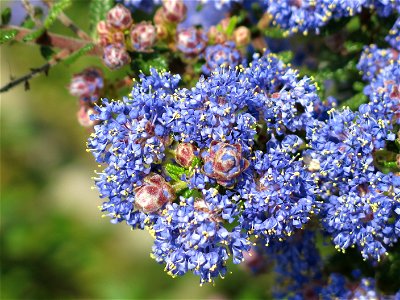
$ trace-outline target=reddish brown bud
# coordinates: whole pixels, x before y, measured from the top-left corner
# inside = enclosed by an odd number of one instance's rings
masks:
[[[191,166],[193,161],[196,156],[195,152],[197,152],[197,148],[193,145],[189,143],[182,143],[177,146],[177,147],[175,151],[175,158],[177,163],[183,167],[188,168]]]
[[[121,4],[117,4],[115,7],[110,10],[107,14],[107,23],[116,29],[121,30],[125,30],[132,26],[133,20],[131,14],[131,12],[126,7]]]
[[[143,181],[144,181],[143,185],[134,189],[135,193],[135,207],[139,210],[145,213],[150,213],[154,212],[158,210],[164,205],[168,202],[174,201],[175,195],[174,191],[170,184],[161,176],[157,174],[151,174],[146,177]]]
[[[182,22],[185,18],[187,9],[185,5],[182,0],[164,0],[163,3],[163,16],[166,21],[174,23],[178,23]]]

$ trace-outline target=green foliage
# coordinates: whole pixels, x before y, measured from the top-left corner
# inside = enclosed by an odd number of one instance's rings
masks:
[[[379,150],[374,152],[374,163],[377,168],[381,171],[385,173],[394,172],[399,172],[400,170],[396,162],[396,159],[397,153],[382,149],[384,150]]]
[[[184,168],[171,163],[167,163],[165,166],[165,171],[169,177],[176,181],[180,181],[181,176],[184,174],[188,174],[188,170],[187,170]]]
[[[356,111],[360,105],[368,102],[368,98],[367,97],[363,92],[359,92],[350,98],[345,101],[341,103],[340,107],[349,107],[352,111]]]
[[[167,60],[168,58],[164,55],[159,55],[155,53],[134,53],[132,59],[131,67],[132,69],[135,73],[139,73],[141,70],[144,74],[149,75],[150,73],[150,69],[153,68],[157,70],[163,70],[168,69],[168,64]]]
[[[226,33],[228,37],[232,36],[234,30],[237,24],[238,20],[237,16],[234,16],[230,18],[229,23],[226,30]]]
[[[29,42],[38,38],[44,34],[45,33],[45,29],[43,28],[36,30],[24,36],[23,41],[25,42]]]
[[[69,57],[64,60],[63,63],[69,65],[76,61],[77,59],[93,49],[95,44],[89,43],[69,56]]]
[[[105,19],[106,15],[107,12],[112,8],[114,4],[114,0],[91,0],[89,8],[89,23],[91,36],[94,37],[96,36],[96,27],[97,25],[100,21]]]
[[[293,57],[293,52],[289,50],[288,51],[284,51],[277,53],[277,55],[279,58],[281,60],[286,64],[290,63],[292,61]]]
[[[0,45],[9,41],[14,40],[19,31],[15,29],[12,29],[8,30],[1,30],[0,33]]]
[[[40,52],[43,58],[47,59],[45,60],[50,60],[54,53],[55,53],[51,47],[47,46],[41,46],[40,48]]]
[[[70,0],[59,0],[58,2],[53,5],[50,9],[46,18],[44,22],[44,28],[48,29],[55,21],[60,13],[62,12],[72,4],[72,1]]]
[[[285,37],[285,33],[284,32],[281,28],[275,27],[269,27],[265,29],[263,33],[266,37],[272,38],[276,38],[281,39]]]
[[[11,14],[12,12],[10,7],[6,7],[6,9],[5,7],[1,13],[1,25],[6,25],[10,22],[11,16]]]

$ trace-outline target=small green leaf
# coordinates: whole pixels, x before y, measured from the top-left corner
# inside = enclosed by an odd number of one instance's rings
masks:
[[[50,60],[54,53],[55,53],[51,47],[47,46],[41,46],[40,48],[40,52],[43,58],[47,59],[45,60]]]
[[[192,196],[194,191],[194,190],[189,189],[185,191],[184,192],[182,195],[184,198],[188,198]]]
[[[340,107],[348,107],[352,110],[354,111],[357,110],[360,105],[368,102],[368,98],[367,97],[364,93],[360,92],[361,93],[358,93],[349,99],[341,103]]]
[[[165,57],[163,56],[158,56],[154,58],[152,58],[139,60],[138,63],[139,67],[143,72],[145,74],[150,74],[150,69],[153,68],[157,70],[161,70],[166,69],[168,68],[168,64]]]
[[[92,37],[96,37],[97,32],[96,29],[97,25],[100,21],[105,19],[106,17],[107,12],[114,6],[114,1],[112,0],[91,0],[89,7],[89,20],[90,32]]]
[[[284,38],[285,36],[284,31],[281,29],[277,27],[269,27],[264,31],[264,35],[271,38]]]
[[[354,16],[356,17],[351,18],[349,22],[346,25],[346,27],[347,31],[352,32],[358,31],[360,28],[360,20],[358,16]]]
[[[345,49],[349,52],[351,53],[356,52],[358,52],[362,50],[364,46],[364,44],[362,43],[351,41],[346,41],[344,44]]]
[[[9,29],[11,30],[1,30],[0,40],[0,44],[2,44],[9,41],[13,40],[15,38],[19,31],[14,29]]]
[[[397,154],[393,152],[386,150],[379,150],[373,153],[374,160],[374,165],[381,171],[385,173],[392,172],[399,172],[400,170],[400,169],[397,164],[396,160]]]
[[[238,19],[236,16],[234,16],[230,18],[228,26],[226,30],[226,33],[229,38],[232,35],[237,23]]]
[[[12,12],[10,7],[6,7],[6,9],[5,7],[1,13],[1,25],[6,25],[10,22],[11,18],[11,16]]]
[[[45,33],[45,29],[43,28],[36,30],[24,36],[23,41],[24,42],[28,42],[36,39],[43,35]]]
[[[95,44],[89,43],[69,56],[68,58],[63,61],[63,63],[69,65],[76,61],[77,59],[93,49]]]
[[[31,29],[33,29],[35,26],[35,22],[31,19],[29,18],[27,19],[23,22],[21,26],[24,28]]]
[[[281,61],[282,60],[285,64],[290,63],[293,58],[293,52],[289,50],[288,51],[284,51],[277,53],[277,55]]]
[[[363,90],[365,85],[364,84],[364,83],[356,81],[356,82],[353,83],[353,89],[358,92],[364,91]]]
[[[60,0],[52,6],[48,13],[48,14],[44,22],[44,28],[48,29],[55,21],[60,13],[62,12],[72,4],[72,1],[70,0]]]

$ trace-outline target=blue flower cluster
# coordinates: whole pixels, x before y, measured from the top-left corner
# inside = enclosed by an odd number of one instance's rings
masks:
[[[337,111],[321,102],[316,92],[317,88],[308,77],[299,78],[298,73],[286,65],[273,54],[267,53],[262,56],[256,54],[247,67],[240,65],[233,68],[221,66],[214,69],[207,78],[201,77],[193,88],[180,88],[180,77],[152,70],[149,76],[140,75],[140,82],[135,82],[131,94],[120,101],[110,101],[105,98],[92,118],[98,123],[88,142],[88,149],[105,168],[95,179],[101,197],[106,199],[100,209],[115,222],[124,221],[133,228],[147,229],[155,238],[151,256],[158,262],[165,264],[166,271],[173,276],[182,275],[190,271],[199,276],[201,283],[225,276],[227,262],[230,258],[235,263],[241,263],[252,245],[270,245],[267,249],[276,249],[279,273],[283,274],[286,267],[290,264],[290,273],[299,280],[288,289],[299,296],[307,285],[309,291],[318,294],[320,290],[313,285],[320,275],[316,270],[319,261],[306,255],[315,251],[310,248],[314,244],[314,236],[303,229],[319,223],[340,251],[357,245],[365,259],[380,260],[387,250],[400,237],[400,177],[392,173],[382,173],[376,165],[376,154],[395,140],[395,124],[398,120],[398,82],[399,71],[398,64],[391,59],[389,65],[370,70],[375,64],[368,62],[358,64],[367,72],[370,83],[366,89],[371,101],[361,106],[356,113],[346,109]],[[304,260],[311,265],[310,276],[300,276]],[[386,57],[381,53],[377,53],[377,61]]]
[[[391,296],[383,295],[378,292],[375,280],[372,278],[362,278],[355,282],[351,282],[345,278],[342,274],[332,273],[329,277],[328,284],[321,289],[321,299],[354,299],[399,299],[400,295],[400,291],[395,294]]]
[[[285,0],[279,1],[269,0],[265,0],[267,7],[266,12],[273,16],[273,24],[279,26],[284,29],[289,33],[303,32],[305,34],[312,30],[318,33],[320,28],[326,25],[333,18],[337,19],[354,15],[360,12],[363,8],[368,9],[374,8],[380,16],[387,16],[397,11],[400,11],[400,2],[396,1],[364,0]]]
[[[99,122],[88,142],[88,149],[105,168],[95,179],[101,198],[108,198],[100,208],[116,222],[126,221],[130,226],[137,228],[147,228],[154,237],[153,256],[155,260],[166,265],[166,270],[172,275],[182,275],[189,271],[200,276],[202,282],[209,282],[226,273],[226,261],[231,257],[234,263],[240,263],[243,259],[243,252],[250,250],[251,240],[260,239],[263,243],[291,236],[306,224],[316,209],[315,183],[298,153],[304,144],[302,137],[311,119],[320,115],[314,108],[323,106],[316,93],[316,86],[307,78],[299,79],[297,72],[283,64],[275,55],[267,54],[261,57],[257,55],[248,67],[239,66],[235,68],[221,67],[214,70],[208,78],[201,78],[193,89],[178,88],[180,78],[169,73],[152,70],[150,76],[140,76],[140,82],[134,84],[131,94],[120,101],[109,101],[105,98],[93,118]]]

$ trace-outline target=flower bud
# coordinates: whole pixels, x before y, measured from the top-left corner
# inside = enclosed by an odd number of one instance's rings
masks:
[[[158,210],[165,204],[174,200],[175,196],[174,190],[168,182],[166,182],[164,178],[157,174],[150,174],[142,181],[144,181],[143,185],[134,189],[135,193],[135,207],[139,210],[145,213],[150,213],[154,212]]]
[[[138,51],[145,51],[151,49],[154,44],[156,40],[157,33],[156,32],[156,28],[149,22],[143,22],[135,25],[132,29],[130,33],[131,42],[134,49]]]
[[[110,10],[107,14],[107,23],[116,29],[122,31],[127,29],[132,26],[133,20],[131,14],[131,12],[126,7],[121,4],[118,4]]]
[[[180,143],[177,147],[175,151],[175,159],[177,163],[183,167],[188,168],[192,165],[193,161],[196,156],[197,149],[193,144],[187,143]]]
[[[160,25],[166,23],[166,21],[164,17],[163,8],[161,7],[158,9],[157,9],[153,18],[153,20],[156,25]]]
[[[103,75],[101,70],[97,68],[87,68],[82,72],[73,76],[71,82],[69,86],[69,91],[71,95],[78,97],[85,102],[89,101],[94,102],[98,100],[100,91],[104,87]]]
[[[224,45],[219,44],[206,47],[205,56],[206,64],[202,68],[203,73],[208,74],[214,69],[222,65],[227,65],[233,67],[239,64],[241,59],[241,55],[239,51],[235,48],[235,44],[232,42],[228,42]]]
[[[209,177],[217,180],[217,183],[226,187],[232,186],[235,178],[239,176],[242,172],[248,168],[249,164],[247,160],[242,157],[242,150],[240,144],[236,144],[230,145],[231,144],[216,141],[212,141],[209,150],[202,153],[204,164],[202,171]]]
[[[185,5],[182,0],[164,0],[163,3],[163,16],[166,21],[174,23],[178,23],[182,22],[185,18],[187,9]]]
[[[111,29],[110,25],[105,21],[103,20],[98,23],[96,27],[98,35],[105,35],[110,33]]]
[[[77,119],[80,125],[84,127],[91,127],[98,123],[98,121],[97,120],[93,120],[92,121],[91,116],[97,114],[97,112],[92,108],[84,105],[82,106],[81,106],[77,113]]]
[[[158,24],[160,25],[156,25],[157,38],[161,40],[166,39],[168,35],[168,31],[165,25],[163,24]]]
[[[216,26],[211,26],[208,31],[207,34],[208,39],[213,43],[216,44],[222,44],[227,41],[227,38],[225,34],[218,30]]]
[[[234,41],[237,47],[240,47],[245,46],[249,44],[251,40],[251,34],[250,30],[246,27],[245,26],[241,26],[236,29],[235,30],[233,34]]]
[[[206,39],[203,33],[192,26],[191,28],[186,29],[178,31],[177,36],[177,48],[187,56],[192,57],[199,55],[203,51],[206,46]]]
[[[103,61],[106,66],[113,70],[116,69],[120,68],[125,65],[130,63],[131,59],[125,48],[122,44],[112,44],[107,46],[106,46],[103,51]]]

